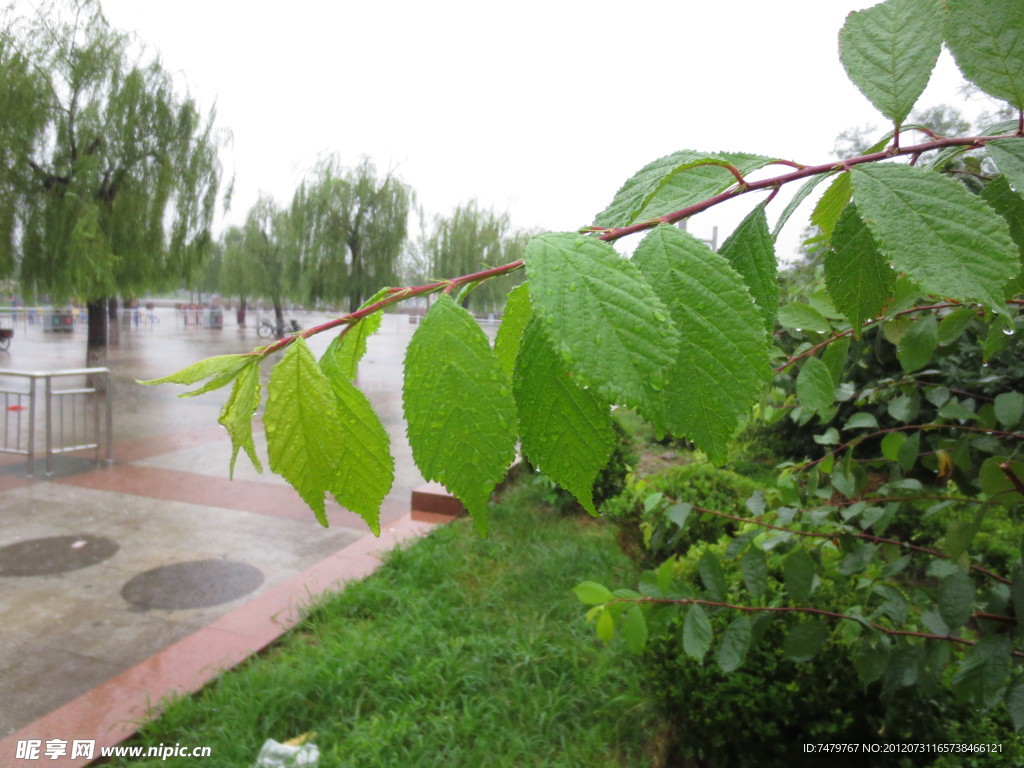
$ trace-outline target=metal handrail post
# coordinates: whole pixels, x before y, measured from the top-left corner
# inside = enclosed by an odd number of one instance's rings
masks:
[[[111,466],[114,462],[112,435],[112,402],[110,374],[107,371],[106,378],[104,395],[106,403],[106,449],[107,455],[106,460]]]
[[[30,382],[29,417],[29,430],[27,450],[27,475],[32,478],[34,471],[34,453],[35,431],[35,415],[37,403],[37,398],[36,379],[31,377]]]
[[[46,375],[45,380],[46,416],[46,475],[51,476],[53,472],[52,433],[52,380],[50,376]]]

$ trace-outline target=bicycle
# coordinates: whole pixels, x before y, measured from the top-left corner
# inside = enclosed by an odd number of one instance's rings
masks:
[[[261,338],[283,338],[286,332],[283,324],[281,325],[276,325],[269,320],[263,319],[257,327],[257,335]],[[289,333],[297,333],[303,330],[296,320],[292,319],[289,321],[290,327]]]

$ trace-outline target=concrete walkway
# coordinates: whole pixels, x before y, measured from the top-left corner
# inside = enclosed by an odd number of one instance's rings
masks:
[[[301,617],[302,607],[324,590],[347,579],[363,577],[377,565],[380,554],[406,537],[423,534],[431,526],[408,518],[410,491],[423,482],[412,461],[400,409],[401,363],[414,327],[402,316],[386,316],[382,330],[372,338],[358,380],[391,435],[397,480],[382,509],[382,538],[373,538],[357,515],[329,505],[330,529],[323,529],[295,492],[278,476],[259,473],[240,455],[233,480],[228,479],[230,442],[216,420],[229,389],[194,398],[177,398],[180,386],[142,387],[134,380],[161,377],[206,356],[248,351],[262,342],[227,316],[222,331],[177,324],[172,310],[156,310],[159,325],[122,327],[109,355],[114,395],[114,463],[95,462],[92,451],[58,458],[56,474],[47,478],[37,457],[35,477],[27,479],[25,458],[6,455],[0,469],[0,765],[86,765],[90,760],[70,755],[73,740],[93,740],[98,747],[118,743],[169,693],[195,691],[213,676],[268,644]],[[84,366],[85,326],[69,334],[44,333],[39,326],[17,327],[9,352],[0,352],[0,380],[4,370],[51,370]],[[39,759],[18,759],[28,739],[41,741]],[[48,760],[44,751],[48,741],[67,742],[64,755]],[[295,318],[306,328],[327,318],[298,313]],[[314,337],[310,343],[318,353],[331,339]]]

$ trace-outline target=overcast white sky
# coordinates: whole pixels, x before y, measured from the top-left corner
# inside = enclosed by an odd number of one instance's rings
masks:
[[[527,0],[511,3],[385,0],[290,0],[286,2],[215,0],[101,0],[112,26],[138,35],[206,106],[216,101],[218,123],[234,135],[224,154],[225,171],[237,181],[232,209],[218,226],[241,221],[261,190],[286,204],[303,176],[323,153],[337,153],[347,165],[369,155],[382,170],[395,165],[429,214],[445,213],[469,198],[510,213],[516,227],[569,231],[590,223],[628,177],[651,160],[678,149],[748,151],[808,163],[827,161],[839,131],[872,122],[882,131],[883,120],[844,75],[837,54],[837,35],[848,11],[873,4],[846,0],[752,0],[645,2]],[[758,200],[751,196],[693,219],[690,231],[706,237],[717,224],[723,237]],[[921,105],[958,102],[958,75],[945,52]],[[794,218],[780,246],[780,257],[795,246],[802,223]],[[770,222],[784,207],[779,199],[769,211]]]

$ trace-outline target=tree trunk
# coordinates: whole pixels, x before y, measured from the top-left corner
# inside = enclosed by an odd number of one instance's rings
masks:
[[[240,297],[239,308],[236,315],[238,325],[241,329],[246,327],[246,321],[247,301],[245,297]]]
[[[107,320],[107,329],[105,346],[118,345],[120,329],[118,299],[115,297],[111,297],[106,300]],[[104,361],[106,354],[104,350]]]
[[[350,240],[348,244],[350,253],[351,264],[350,269],[350,282],[352,292],[350,295],[350,312],[355,312],[362,306],[362,294],[363,278],[360,245],[358,240]]]
[[[273,303],[275,316],[276,332],[276,336],[279,338],[283,337],[284,331],[284,324],[283,309],[281,301],[279,298],[274,298]]]
[[[87,332],[87,348],[86,367],[106,367],[107,357],[108,307],[106,299],[98,299],[87,302],[88,321]]]

